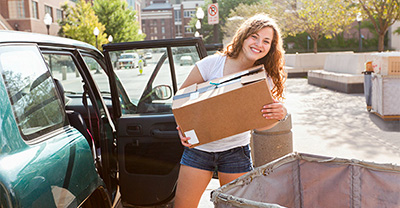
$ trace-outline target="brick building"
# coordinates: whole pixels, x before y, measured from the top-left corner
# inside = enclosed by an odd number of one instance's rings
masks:
[[[62,19],[64,16],[61,6],[66,0],[0,0],[0,13],[10,26],[12,30],[24,31],[29,32],[40,33],[47,34],[47,29],[44,23],[44,17],[46,13],[49,13],[52,18],[52,22],[49,28],[50,35],[57,35],[60,28],[57,21]],[[76,1],[69,0],[68,3],[74,5]]]
[[[196,10],[198,6],[202,6],[204,4],[204,0],[174,0],[170,1],[164,0],[147,0],[143,2],[144,9],[143,7],[142,12],[142,19],[141,23],[143,32],[147,35],[145,40],[164,39],[174,38],[193,37],[194,35],[195,29],[189,25],[190,20],[195,16]]]

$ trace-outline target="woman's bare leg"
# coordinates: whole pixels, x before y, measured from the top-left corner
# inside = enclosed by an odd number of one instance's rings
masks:
[[[230,182],[247,173],[248,172],[240,173],[226,173],[218,172],[218,177],[220,182],[220,186],[222,186]]]
[[[199,202],[203,193],[208,185],[212,177],[213,172],[199,169],[183,165],[181,165],[178,179],[174,208],[197,208]]]

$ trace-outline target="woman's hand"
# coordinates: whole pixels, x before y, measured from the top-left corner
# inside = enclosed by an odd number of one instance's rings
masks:
[[[263,107],[261,110],[262,114],[263,112],[262,116],[267,119],[274,119],[281,120],[285,118],[287,114],[287,110],[284,106],[283,104],[278,101],[274,100],[274,103],[268,104],[263,106]]]
[[[189,137],[184,137],[179,126],[176,127],[176,128],[178,131],[179,136],[181,141],[181,144],[184,146],[189,147],[192,145],[187,141],[191,138]]]

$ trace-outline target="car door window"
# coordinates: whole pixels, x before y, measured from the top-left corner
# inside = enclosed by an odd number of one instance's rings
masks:
[[[68,103],[68,95],[81,94],[83,93],[83,89],[81,83],[82,79],[76,66],[71,55],[67,54],[53,54],[45,53],[43,56],[48,64],[53,77],[61,82],[66,94]]]
[[[122,114],[132,114],[139,113],[143,114],[166,113],[172,113],[172,95],[173,91],[172,74],[176,77],[178,89],[180,87],[197,61],[200,60],[197,50],[195,46],[182,46],[178,47],[171,47],[173,62],[175,70],[171,70],[170,59],[167,48],[160,48],[142,49],[126,51],[116,51],[110,52],[111,61],[118,81],[120,81],[124,89],[120,89],[120,99]],[[131,54],[136,54],[143,63],[143,69],[140,73],[141,66],[132,61],[134,67],[125,67],[130,63],[126,63],[126,56]],[[126,93],[129,98],[129,102],[124,101],[122,90]],[[171,96],[159,96],[158,92],[164,95],[171,94]],[[119,59],[114,57],[120,57]]]
[[[171,113],[172,95],[167,99],[159,99],[155,96],[155,92],[153,89],[159,86],[167,86],[167,88],[172,89],[172,82],[170,66],[166,48],[158,48],[156,49],[144,49],[132,51],[118,51],[110,52],[111,61],[115,57],[119,57],[119,59],[114,59],[113,65],[115,74],[123,89],[119,89],[122,114],[133,114],[140,113],[144,114],[161,113]],[[132,67],[120,67],[127,65],[125,57],[129,55],[140,59],[136,63],[136,58],[132,62]],[[142,65],[138,64],[140,60],[144,64]],[[128,96],[128,101],[123,97]]]
[[[83,58],[91,73],[93,78],[95,81],[99,89],[102,94],[102,97],[105,98],[109,99],[110,97],[111,92],[110,91],[110,87],[108,79],[108,77],[101,66],[96,59],[90,56],[87,56],[83,55]]]
[[[181,86],[191,70],[192,70],[195,65],[196,62],[200,60],[197,50],[195,46],[184,46],[180,47],[172,47],[176,76],[178,88]]]
[[[19,46],[5,46],[0,48],[0,68],[8,93],[19,128],[26,140],[30,140],[58,128],[62,127],[65,121],[62,104],[57,95],[55,86],[51,76],[39,51],[36,46],[21,45]]]

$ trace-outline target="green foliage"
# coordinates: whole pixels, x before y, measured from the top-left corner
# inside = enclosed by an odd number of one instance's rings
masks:
[[[394,22],[400,19],[400,7],[399,9],[400,4],[398,0],[359,0],[360,5],[363,11],[364,16],[370,20],[379,36],[378,41],[378,51],[384,51],[384,38],[390,26],[394,24]]]
[[[103,32],[105,31],[105,26],[99,22],[98,18],[95,14],[90,3],[86,3],[84,0],[80,0],[74,8],[69,8],[70,12],[66,20],[66,24],[61,27],[67,37],[85,42],[96,46],[96,38],[93,32],[96,26],[100,30],[99,34],[97,37],[97,41],[98,49],[101,49],[101,45],[105,44],[109,42],[107,39],[107,34]]]
[[[113,36],[113,42],[117,43],[120,42],[139,41],[144,39],[146,35],[144,34],[139,34],[140,24],[136,19],[136,11],[129,8],[127,2],[120,0],[95,0],[93,8],[100,21],[105,27],[105,33]]]
[[[219,33],[218,35],[219,39],[219,42],[222,42],[223,33],[222,32],[222,25],[224,25],[225,24],[230,13],[233,9],[240,4],[250,5],[256,3],[263,1],[261,0],[217,0],[219,11],[219,24],[217,25]],[[205,0],[203,5],[202,8],[204,12],[205,10],[205,16],[202,22],[203,38],[206,43],[211,43],[214,35],[213,26],[208,24],[208,15],[207,11],[209,3],[210,4],[212,4],[212,0]],[[198,18],[194,17],[191,22],[190,25],[194,25],[196,23],[197,19]]]
[[[355,21],[356,14],[360,10],[351,1],[347,0],[286,0],[285,3],[277,5],[275,12],[278,12],[274,15],[285,25],[282,28],[287,34],[293,36],[300,33],[307,33],[313,41],[313,50],[315,54],[317,51],[317,43],[322,37],[329,39],[333,37],[337,34],[345,30],[349,25]]]
[[[344,32],[339,33],[330,39],[323,37],[318,41],[318,51],[359,51],[359,41],[358,36],[352,38],[344,37]],[[293,36],[288,36],[284,38],[284,46],[287,53],[293,53],[300,52],[298,53],[307,52],[312,52],[312,40],[308,40],[308,48],[307,45],[307,33],[300,33]],[[361,24],[361,28],[368,28],[373,36],[368,38],[368,40],[366,36],[362,41],[362,52],[373,51],[377,51],[378,39],[378,35],[375,30],[371,22],[364,22]],[[389,44],[388,43],[388,37],[386,34],[385,39],[385,45]],[[289,43],[292,44],[292,48],[287,47]]]
[[[60,28],[58,32],[58,35],[62,37],[64,37],[65,36],[63,28],[64,25],[68,24],[72,24],[68,17],[71,12],[71,8],[69,7],[68,2],[65,2],[65,3],[61,5],[61,9],[63,10],[65,17],[60,20],[58,20],[58,25],[59,23]]]
[[[269,0],[261,2],[260,2],[249,5],[241,3],[231,11],[227,19],[226,23],[222,28],[222,30],[224,34],[224,38],[227,39],[231,39],[240,25],[247,19],[254,15],[258,13],[264,13],[272,16],[273,14],[270,12],[272,7],[272,2]]]

